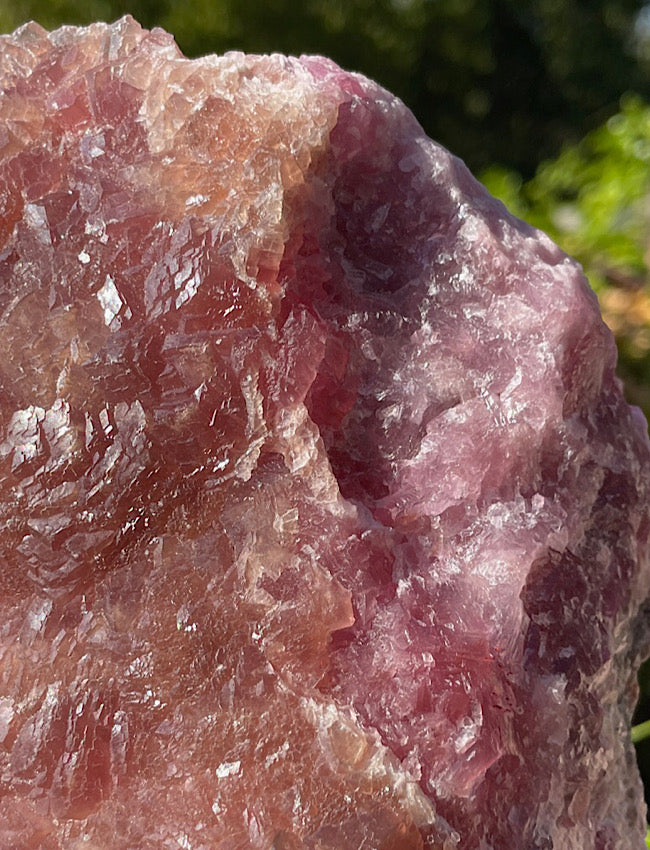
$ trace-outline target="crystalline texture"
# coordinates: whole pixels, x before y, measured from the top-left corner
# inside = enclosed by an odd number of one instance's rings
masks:
[[[634,669],[648,645],[649,450],[643,418],[624,403],[614,372],[615,348],[579,268],[543,235],[509,216],[447,152],[427,139],[405,106],[376,85],[321,58],[248,57],[235,53],[188,62],[163,31],[146,32],[129,19],[48,33],[31,24],[0,40],[0,796],[0,847],[21,850],[125,849],[437,850],[606,850],[642,846],[644,808],[627,729],[635,696]]]

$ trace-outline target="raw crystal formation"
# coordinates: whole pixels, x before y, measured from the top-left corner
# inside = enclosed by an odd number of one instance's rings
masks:
[[[615,348],[579,268],[541,234],[509,216],[446,151],[427,139],[406,107],[376,85],[321,58],[249,57],[236,53],[188,62],[167,34],[125,20],[47,33],[33,24],[0,39],[0,842],[1,850],[361,850],[613,850],[642,846],[644,808],[627,729],[635,696],[634,669],[648,641],[650,451],[641,416],[624,403],[614,372]]]

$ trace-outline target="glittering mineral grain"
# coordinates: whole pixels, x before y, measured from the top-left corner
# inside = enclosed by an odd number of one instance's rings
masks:
[[[249,57],[236,53],[188,62],[163,31],[146,32],[129,19],[48,33],[31,24],[0,42],[0,850],[424,850],[613,850],[642,847],[643,806],[628,733],[636,664],[647,647],[649,453],[644,421],[624,403],[614,374],[615,348],[579,268],[544,236],[509,216],[447,152],[425,138],[405,106],[377,86],[320,58]]]

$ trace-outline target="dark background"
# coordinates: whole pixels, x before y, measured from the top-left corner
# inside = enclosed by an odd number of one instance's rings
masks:
[[[480,179],[518,214],[544,229],[583,263],[619,345],[619,369],[629,398],[650,413],[650,107],[650,7],[632,0],[297,0],[29,0],[0,0],[0,31],[9,32],[31,18],[50,29],[65,23],[84,24],[130,13],[146,27],[161,26],[173,33],[182,50],[190,56],[235,49],[251,52],[318,53],[329,56],[345,68],[364,72],[400,96],[413,110],[429,135],[463,158]],[[650,664],[641,670],[642,695],[635,722],[650,719]],[[650,802],[650,738],[636,747]]]

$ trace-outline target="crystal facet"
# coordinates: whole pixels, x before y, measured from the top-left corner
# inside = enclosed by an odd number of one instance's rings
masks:
[[[13,850],[246,850],[424,850],[501,850],[642,847],[644,812],[628,727],[635,696],[634,669],[648,646],[650,452],[643,418],[625,404],[614,372],[616,349],[580,269],[542,234],[510,216],[449,153],[426,138],[408,109],[377,85],[322,58],[228,55],[188,61],[167,34],[124,20],[47,33],[33,23],[0,40],[0,845]]]

